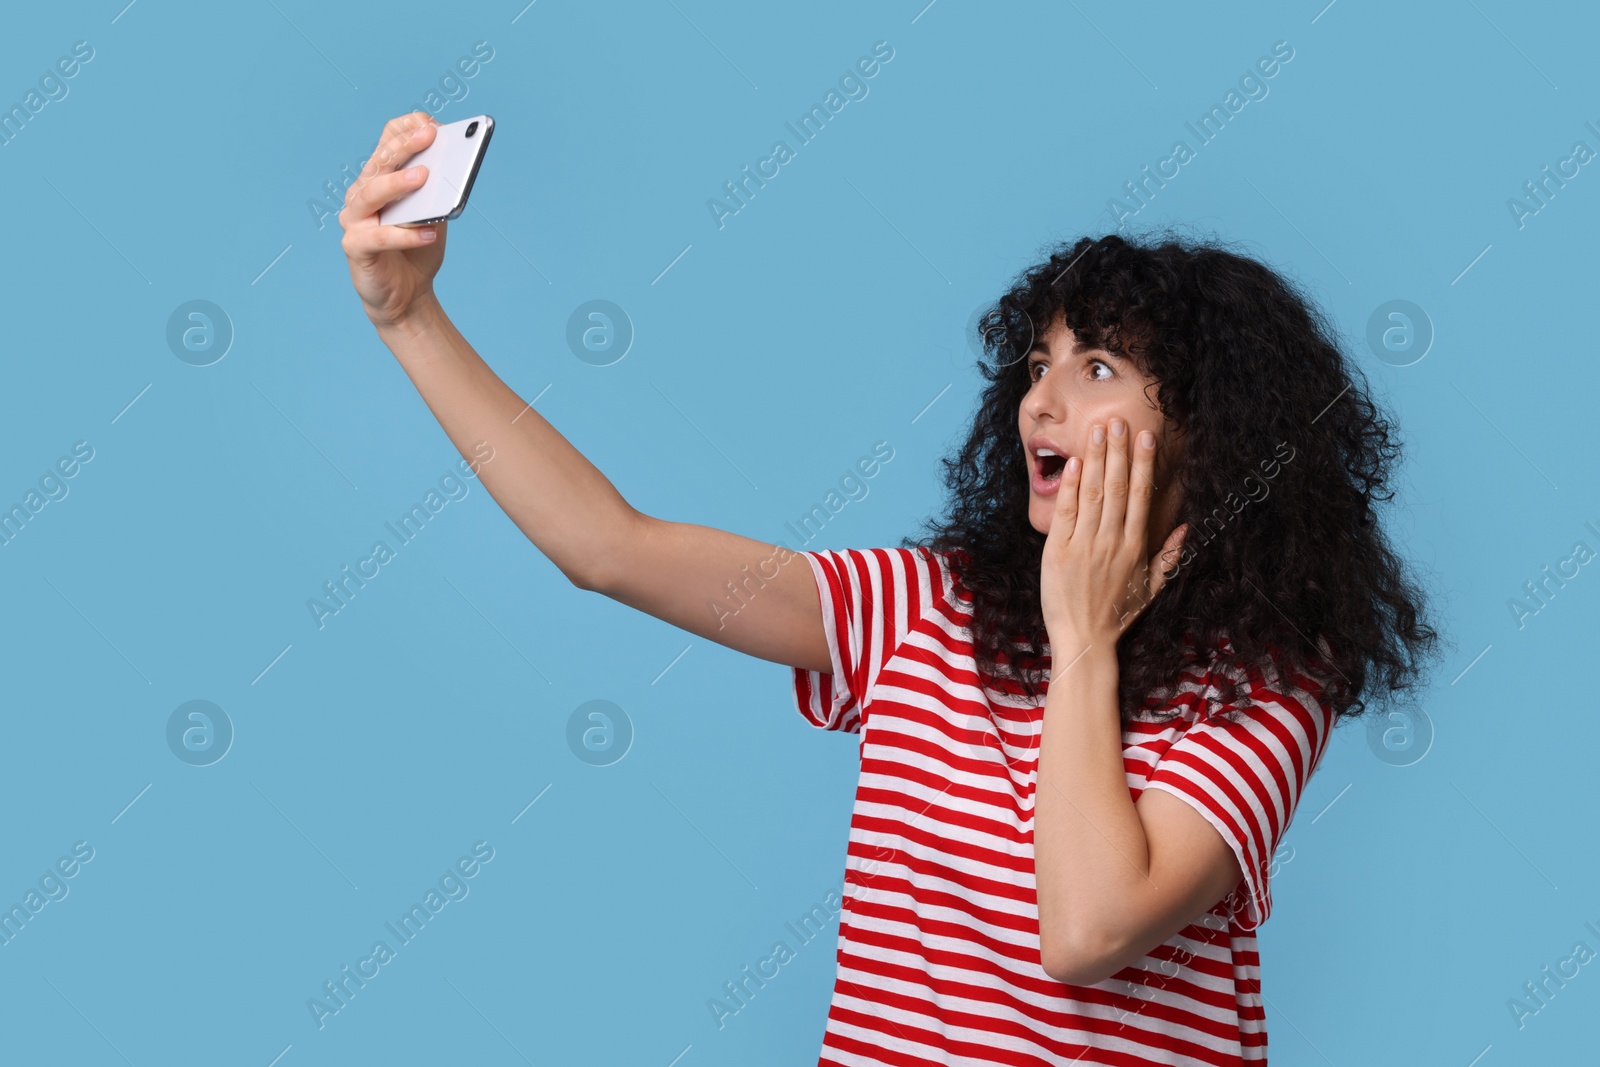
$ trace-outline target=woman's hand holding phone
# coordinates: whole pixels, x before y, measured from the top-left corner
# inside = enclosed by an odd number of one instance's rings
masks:
[[[381,330],[402,325],[433,298],[433,279],[443,262],[447,223],[439,222],[416,228],[380,224],[378,216],[382,207],[420,187],[427,178],[426,167],[402,168],[406,161],[433,142],[438,127],[426,113],[419,111],[393,118],[384,128],[378,146],[346,193],[345,204],[338,217],[344,233],[341,243],[349,261],[352,280],[371,322]]]

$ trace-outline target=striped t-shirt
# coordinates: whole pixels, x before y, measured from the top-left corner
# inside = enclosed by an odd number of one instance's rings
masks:
[[[850,826],[833,992],[820,1065],[1108,1065],[1265,1063],[1267,1046],[1255,929],[1270,913],[1269,875],[1275,850],[1331,734],[1333,712],[1310,696],[1300,675],[1272,690],[1257,671],[1232,674],[1252,706],[1230,716],[1215,715],[1217,664],[1185,675],[1167,705],[1182,714],[1165,722],[1132,720],[1124,725],[1124,768],[1132,797],[1157,788],[1187,801],[1219,831],[1238,857],[1244,878],[1230,895],[1145,957],[1094,986],[1074,986],[1048,977],[1041,964],[1033,854],[1034,789],[1044,703],[1025,701],[1015,684],[981,686],[971,644],[971,597],[954,579],[944,554],[923,547],[803,552],[817,579],[833,673],[794,668],[794,692],[800,712],[817,728],[860,732],[861,769]]]

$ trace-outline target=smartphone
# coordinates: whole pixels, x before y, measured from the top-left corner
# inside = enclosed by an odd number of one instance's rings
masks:
[[[494,129],[494,119],[484,114],[437,126],[433,142],[408,160],[406,166],[424,165],[429,169],[424,185],[379,209],[379,224],[411,227],[455,219],[463,212]]]

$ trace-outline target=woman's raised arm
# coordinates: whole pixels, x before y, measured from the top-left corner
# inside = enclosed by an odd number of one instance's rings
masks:
[[[790,550],[713,528],[652,518],[630,507],[611,482],[543,417],[509,388],[463,337],[438,302],[431,283],[442,263],[447,223],[412,229],[378,224],[379,208],[416,187],[425,175],[406,176],[400,165],[431,142],[435,128],[420,111],[391,121],[357,183],[350,186],[340,218],[353,281],[368,316],[462,456],[493,456],[478,468],[478,478],[512,521],[576,586],[598,592],[706,638],[766,660],[828,673],[831,669],[819,596],[808,564]]]

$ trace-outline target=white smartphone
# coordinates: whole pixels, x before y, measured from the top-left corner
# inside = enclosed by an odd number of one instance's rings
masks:
[[[494,129],[494,121],[490,115],[485,114],[438,126],[433,142],[409,159],[405,166],[425,165],[429,170],[423,185],[380,209],[379,224],[413,227],[457,218],[463,211]]]

